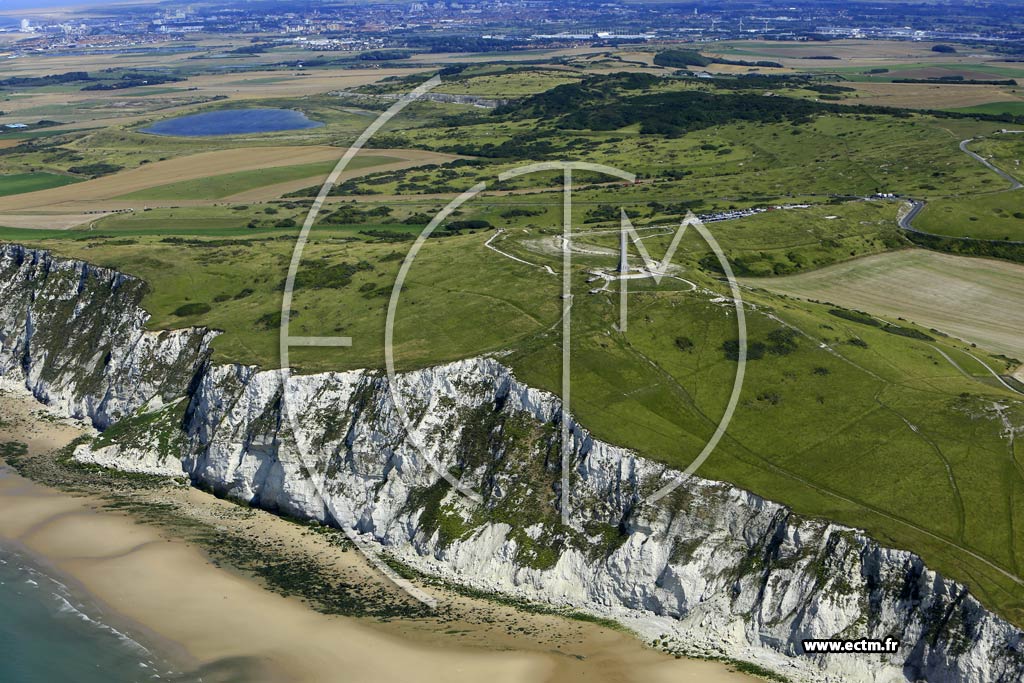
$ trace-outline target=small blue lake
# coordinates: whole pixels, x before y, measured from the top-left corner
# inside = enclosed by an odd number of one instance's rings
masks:
[[[299,111],[284,109],[234,109],[209,112],[170,119],[158,122],[142,131],[146,133],[169,136],[197,137],[251,134],[306,129],[320,127],[323,123],[311,120]]]

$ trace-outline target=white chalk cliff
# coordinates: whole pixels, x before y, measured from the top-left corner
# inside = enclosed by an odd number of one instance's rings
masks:
[[[524,386],[498,360],[477,358],[403,374],[398,381],[423,449],[410,445],[381,372],[359,371],[282,378],[282,372],[209,362],[210,330],[146,331],[147,313],[139,307],[146,285],[124,274],[12,245],[0,246],[0,374],[23,381],[39,400],[71,416],[87,418],[108,431],[75,454],[80,459],[122,469],[187,477],[194,484],[265,508],[352,528],[380,543],[393,557],[426,573],[477,588],[575,608],[618,620],[650,639],[666,636],[673,647],[756,662],[795,681],[919,681],[980,682],[1024,680],[1024,633],[986,609],[961,585],[930,570],[911,552],[886,548],[854,529],[794,515],[787,508],[727,484],[694,478],[653,506],[643,498],[677,475],[662,465],[592,438],[582,426],[573,424],[574,446],[568,525],[560,515],[560,404],[556,396]],[[902,644],[896,655],[810,655],[802,653],[802,638],[897,638]],[[475,505],[442,480],[432,463],[458,477],[484,500]]]

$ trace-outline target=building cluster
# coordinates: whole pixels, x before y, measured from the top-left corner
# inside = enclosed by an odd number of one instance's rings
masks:
[[[285,0],[223,0],[199,5],[169,3],[129,5],[119,4],[105,14],[93,7],[88,14],[71,12],[69,19],[55,20],[26,16],[19,25],[0,30],[19,31],[29,37],[19,45],[26,50],[127,47],[199,34],[244,34],[285,36],[315,50],[353,50],[386,47],[420,47],[431,40],[458,39],[528,45],[575,44],[590,42],[640,42],[650,40],[702,40],[744,38],[824,40],[842,37],[917,40],[970,40],[1005,41],[1024,40],[1024,10],[1003,10],[990,16],[982,8],[960,17],[955,9],[933,12],[925,2],[913,13],[906,4],[898,15],[874,4],[839,3],[828,0],[797,0],[784,9],[765,0],[732,4],[700,0],[691,4],[634,1],[554,0],[440,0],[429,2],[334,2],[296,3]]]

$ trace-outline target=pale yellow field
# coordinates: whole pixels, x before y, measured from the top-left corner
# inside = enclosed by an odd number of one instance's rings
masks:
[[[422,72],[426,67],[410,68],[350,70],[286,71],[255,71],[242,74],[225,74],[196,76],[188,80],[187,85],[198,89],[199,93],[227,95],[230,99],[246,99],[276,97],[292,97],[315,94],[351,88],[376,82],[387,76],[404,76]],[[281,79],[271,83],[265,79]]]
[[[99,220],[111,214],[110,212],[62,214],[0,214],[0,223],[5,227],[31,229],[44,229],[48,230],[57,229],[63,230],[72,228]]]
[[[653,66],[654,52],[638,51],[624,51],[617,53],[621,58],[628,61],[642,62],[649,65]]]
[[[735,65],[721,64],[713,64],[705,67],[701,67],[697,70],[718,74],[742,74],[754,72],[768,75],[790,73],[793,69],[786,67],[782,68],[772,67],[751,67]]]
[[[18,122],[30,122],[43,118],[68,122],[63,126],[54,126],[53,130],[74,129],[112,125],[118,122],[125,124],[133,123],[154,112],[171,113],[211,101],[211,95],[191,92],[182,87],[178,92],[147,96],[145,88],[122,91],[90,92],[37,92],[8,99],[3,102],[4,116],[0,116],[0,124]],[[57,108],[49,112],[45,108]]]
[[[872,83],[850,82],[842,85],[855,88],[859,95],[848,103],[907,108],[941,109],[973,106],[993,102],[1024,101],[1020,88],[1004,86],[961,85],[949,84],[935,85],[927,84]]]
[[[535,60],[541,57],[548,59],[559,57],[572,57],[597,54],[610,51],[608,47],[579,47],[577,48],[570,48],[546,50],[532,50],[512,52],[499,52],[489,55],[487,62],[511,62]],[[426,53],[414,55],[404,62],[414,64],[426,63],[432,65],[440,63],[477,63],[481,61],[479,56],[465,53],[443,53],[431,54]],[[390,68],[384,75],[392,73]]]
[[[73,71],[97,71],[108,68],[143,67],[169,66],[188,57],[190,53],[182,53],[173,55],[140,53],[133,55],[130,60],[126,60],[123,55],[118,55],[111,52],[98,52],[85,55],[60,55],[48,56],[44,59],[21,58],[4,61],[4,76],[36,76]],[[153,44],[154,49],[162,45]]]
[[[947,64],[953,63],[976,64],[990,61],[994,56],[964,52],[955,54],[937,53],[930,50],[936,43],[922,42],[868,40],[838,40],[823,43],[811,42],[727,42],[722,44],[740,46],[747,51],[796,69],[849,67],[854,66],[873,67],[904,63],[920,63],[931,62]],[[805,58],[826,55],[839,56],[840,60],[814,60]],[[731,58],[755,61],[759,57],[735,55]],[[702,47],[705,52],[714,52],[712,44]]]
[[[901,317],[928,328],[934,328],[986,349],[1024,360],[1024,298],[1024,266],[1001,261],[956,256],[922,250],[912,249],[866,257],[803,274],[780,278],[746,279],[747,283],[772,291],[798,297],[831,302],[845,307],[894,318]]]

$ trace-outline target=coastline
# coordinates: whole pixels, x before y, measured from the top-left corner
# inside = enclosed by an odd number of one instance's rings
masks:
[[[77,581],[17,542],[0,538],[0,635],[4,642],[5,657],[0,662],[0,678],[31,681],[74,680],[84,683],[104,683],[155,678],[193,683],[181,673],[194,670],[197,664],[175,643],[159,637],[141,624],[130,621],[101,604]],[[0,467],[0,482],[7,477]]]
[[[428,681],[519,683],[564,680],[571,676],[596,681],[706,681],[710,683],[737,683],[754,680],[718,662],[677,659],[647,647],[627,633],[554,615],[525,613],[510,607],[429,587],[449,608],[442,616],[370,619],[322,613],[281,587],[275,591],[174,531],[164,520],[139,521],[122,505],[120,510],[95,495],[57,491],[24,478],[6,468],[0,479],[0,540],[15,541],[101,605],[127,633],[190,672],[183,679],[259,681]],[[345,585],[357,585],[372,601],[403,600],[362,562],[361,556],[333,543],[330,536],[256,510],[245,509],[196,490],[172,484],[147,494],[151,502],[170,500],[194,519],[219,533],[245,535],[290,557],[313,556]],[[28,458],[36,458],[63,446],[86,431],[85,426],[54,418],[25,393],[12,390],[0,392],[0,442],[18,440],[28,444]]]

